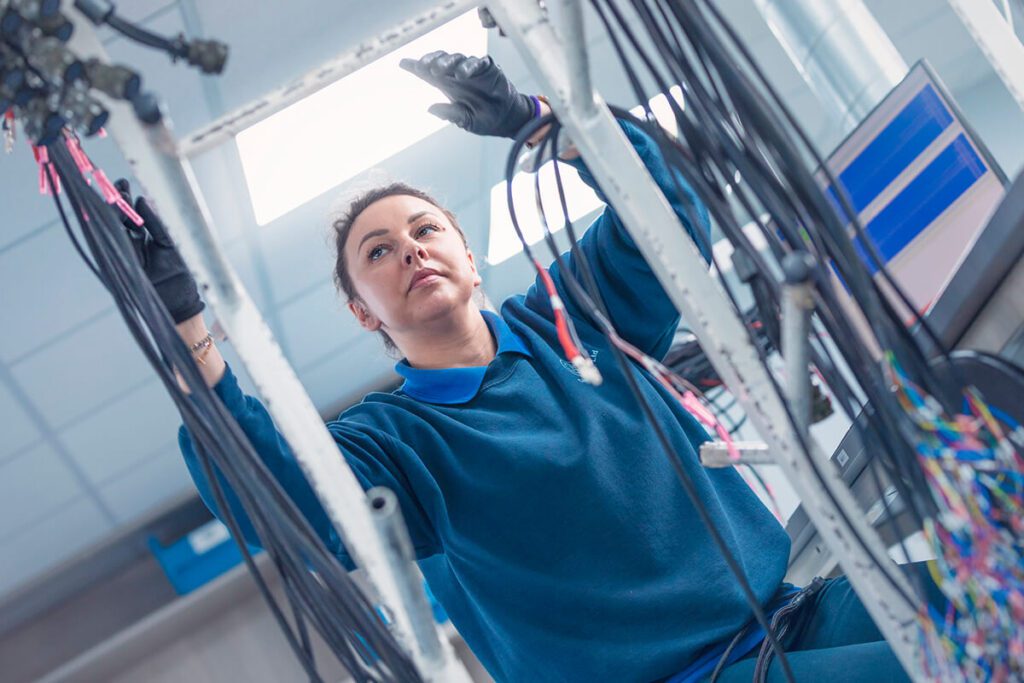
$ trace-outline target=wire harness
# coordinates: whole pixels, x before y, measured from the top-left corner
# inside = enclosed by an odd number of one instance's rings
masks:
[[[386,616],[378,610],[319,537],[256,452],[243,431],[212,389],[207,387],[190,352],[178,334],[169,315],[134,255],[121,216],[138,224],[142,220],[116,201],[116,188],[109,194],[104,175],[90,163],[74,133],[66,129],[56,141],[36,152],[62,223],[80,256],[112,296],[128,328],[180,411],[214,495],[217,509],[232,534],[259,589],[310,681],[322,681],[313,654],[310,627],[317,632],[341,665],[359,682],[421,680],[417,670],[388,631]],[[280,576],[292,623],[256,566],[242,527],[247,521]],[[65,201],[79,226],[80,238],[72,227]],[[244,510],[244,520],[233,514],[236,509]]]
[[[880,493],[892,485],[908,514],[896,515],[883,495],[883,523],[899,541],[921,528],[939,556],[934,578],[950,604],[945,614],[926,604],[924,587],[912,572],[905,575],[913,589],[908,593],[895,580],[898,569],[886,556],[873,553],[863,538],[853,538],[918,616],[921,638],[921,671],[937,680],[1014,680],[1024,676],[1024,645],[1017,627],[1024,616],[1024,568],[1020,544],[1020,493],[1024,475],[1020,426],[999,406],[990,405],[963,372],[936,372],[931,360],[949,355],[891,275],[858,220],[842,187],[712,0],[590,0],[637,100],[645,104],[641,118],[613,106],[613,114],[644,129],[655,141],[668,166],[695,191],[734,250],[733,265],[754,294],[757,310],[747,317],[747,330],[766,367],[771,349],[761,328],[777,330],[782,301],[782,261],[796,251],[810,258],[814,303],[810,347],[813,371],[827,388],[836,407],[852,420],[871,458],[868,473]],[[568,277],[550,229],[543,220],[545,242],[558,262],[569,296],[611,341],[624,368],[638,365],[666,387],[686,387],[656,359],[649,359],[624,345],[602,309],[584,265],[578,266],[581,284]],[[659,125],[648,101],[659,93],[668,102],[676,128],[675,136]],[[840,211],[833,208],[815,174],[816,169],[839,191]],[[742,311],[735,285],[722,284],[736,311]],[[557,122],[543,143],[557,150]],[[567,237],[576,244],[560,188]],[[758,250],[749,236],[750,229],[759,233],[766,248]],[[517,144],[506,168],[510,182],[519,148]],[[537,121],[520,135],[520,142],[544,125]],[[523,239],[526,254],[540,274],[540,264]],[[826,463],[810,463],[820,481]],[[843,515],[862,515],[862,510],[840,510]],[[642,414],[652,414],[638,395]]]

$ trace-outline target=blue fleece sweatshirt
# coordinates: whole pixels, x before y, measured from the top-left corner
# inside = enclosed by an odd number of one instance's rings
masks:
[[[426,371],[398,363],[406,383],[393,393],[373,393],[326,425],[364,488],[386,485],[397,493],[424,575],[460,634],[495,679],[515,682],[652,681],[677,674],[729,640],[751,616],[750,608],[687,498],[651,428],[645,422],[603,336],[574,310],[556,264],[550,271],[576,322],[580,337],[605,379],[599,389],[583,383],[561,353],[544,287],[536,281],[525,295],[508,298],[498,315],[483,313],[497,344],[497,356],[487,367]],[[780,590],[790,544],[782,528],[733,469],[703,469],[695,453],[708,434],[649,375],[635,367],[633,372],[711,514],[764,605]],[[657,358],[667,353],[679,316],[610,207],[580,239],[621,336]],[[215,389],[266,462],[341,562],[352,564],[264,406],[243,394],[229,368]],[[655,144],[636,128],[624,123],[623,129],[667,196],[675,197],[674,186]],[[709,231],[705,209],[691,193],[673,206],[689,230]],[[203,499],[216,511],[187,430],[179,434],[182,452]],[[582,162],[574,162],[586,182],[597,188]]]

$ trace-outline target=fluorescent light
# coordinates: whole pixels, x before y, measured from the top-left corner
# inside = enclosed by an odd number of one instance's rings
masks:
[[[490,194],[490,230],[487,261],[492,265],[502,262],[522,251],[522,244],[513,228],[508,207],[506,182],[500,182],[492,187]],[[532,245],[543,239],[543,231],[536,206],[534,176],[521,172],[515,175],[512,186],[518,222],[526,240]],[[563,163],[559,169],[571,220],[575,221],[600,207],[601,203],[595,192],[581,180],[577,170]],[[540,168],[541,193],[549,226],[553,233],[564,228],[564,219],[560,206],[552,162],[548,161]]]
[[[656,119],[661,126],[674,135],[677,135],[677,127],[674,115],[667,97],[662,93],[660,93],[649,101],[649,105]],[[680,86],[676,85],[671,87],[669,92],[677,103],[681,109],[685,111],[685,104]],[[639,105],[629,111],[639,117],[643,117],[643,108]]]
[[[487,262],[493,265],[500,263],[522,251],[522,244],[514,230],[508,210],[506,181],[502,181],[492,187],[490,194],[490,227]],[[543,238],[543,232],[537,212],[533,176],[520,171],[513,179],[513,194],[520,227],[528,243],[532,246]],[[574,168],[564,164],[560,168],[571,220],[575,221],[600,208],[601,203],[596,194],[582,181]],[[542,166],[540,184],[550,230],[554,233],[565,228],[551,161]],[[648,102],[657,121],[673,135],[677,130],[674,116],[666,96],[660,93]],[[684,108],[681,88],[673,85],[669,93]],[[643,117],[643,107],[638,105],[629,111],[636,116]]]
[[[399,60],[405,57],[417,58],[438,49],[480,56],[486,54],[487,36],[474,10],[466,13],[238,134],[236,139],[257,224],[264,225],[350,178],[416,143],[449,124],[425,111],[429,105],[446,99],[438,90],[398,67]]]

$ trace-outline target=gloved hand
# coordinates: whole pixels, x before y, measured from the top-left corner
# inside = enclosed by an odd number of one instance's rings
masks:
[[[519,93],[489,56],[481,58],[435,51],[418,60],[402,59],[399,66],[438,88],[452,101],[431,105],[427,111],[470,132],[480,135],[514,138],[523,126],[538,115],[540,108],[537,98]]]
[[[205,306],[199,296],[196,283],[182,259],[162,222],[144,198],[140,196],[134,201],[134,208],[144,222],[140,227],[126,217],[123,221],[137,257],[150,281],[176,324],[183,322],[201,312]],[[126,179],[122,178],[113,183],[125,200],[131,203],[130,186]]]

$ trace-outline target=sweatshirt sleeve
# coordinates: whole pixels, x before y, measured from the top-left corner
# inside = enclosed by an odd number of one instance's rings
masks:
[[[660,358],[667,353],[679,321],[679,314],[613,209],[608,205],[579,241],[579,246],[589,262],[613,323],[625,339],[653,357]],[[620,121],[622,129],[689,234],[695,241],[706,261],[710,261],[710,221],[706,208],[683,178],[667,166],[654,140],[635,125]],[[556,261],[550,268],[551,275],[570,315],[577,319],[584,317],[569,295]],[[538,280],[530,288],[526,297],[526,306],[551,314],[543,284]],[[596,191],[601,201],[608,201],[581,158],[568,162],[578,170],[583,181]],[[570,252],[562,255],[571,271],[580,282],[578,265]],[[679,184],[673,181],[672,172]]]
[[[259,400],[242,392],[229,366],[223,377],[213,388],[248,437],[257,453],[327,547],[348,569],[354,569],[354,564],[283,436],[279,433],[266,409]],[[430,524],[388,451],[396,445],[390,436],[367,425],[337,419],[326,426],[339,446],[339,457],[344,457],[364,490],[377,486],[386,486],[396,493],[418,557],[426,557],[438,552],[438,546]],[[215,500],[210,482],[200,462],[190,432],[183,424],[179,430],[179,445],[187,467],[202,499],[214,515],[224,520]],[[227,483],[221,472],[217,476],[228,503],[248,543],[260,547],[260,541],[236,494]]]

